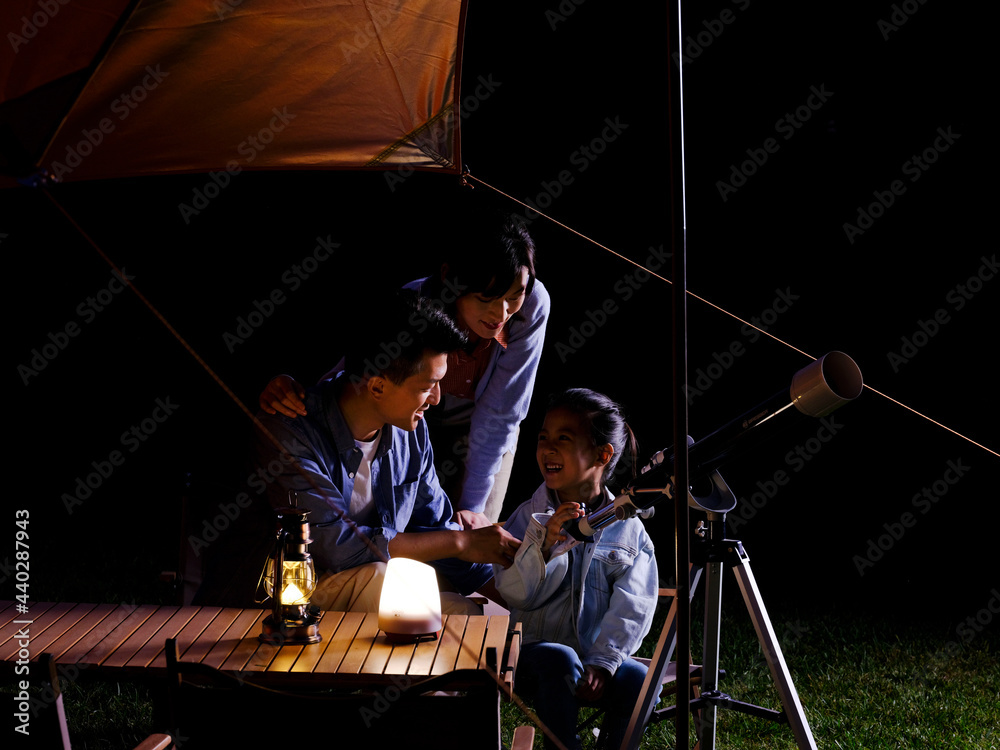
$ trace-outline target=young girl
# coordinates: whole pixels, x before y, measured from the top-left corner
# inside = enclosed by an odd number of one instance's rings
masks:
[[[609,748],[619,747],[644,680],[647,667],[632,658],[649,629],[657,601],[658,579],[653,545],[640,520],[615,521],[597,532],[592,542],[573,545],[562,525],[598,509],[614,497],[605,485],[626,448],[635,460],[635,440],[617,405],[606,396],[586,389],[570,389],[551,398],[538,439],[536,459],[544,480],[531,499],[519,506],[504,528],[523,541],[509,569],[493,566],[497,587],[524,629],[516,692],[532,699],[541,722],[568,748],[580,747],[575,732],[579,703],[598,704],[607,709],[603,728]],[[556,747],[546,736],[546,747]]]
[[[519,424],[527,414],[541,353],[550,304],[548,291],[535,277],[535,245],[525,226],[512,217],[485,208],[465,211],[461,228],[442,250],[444,260],[437,273],[406,285],[448,312],[470,339],[467,348],[449,354],[447,374],[441,384],[442,402],[427,413],[438,476],[455,509],[455,521],[464,528],[477,528],[496,522],[500,516],[517,444]],[[261,408],[270,415],[279,412],[293,418],[304,414],[303,387],[288,375],[280,375],[271,380],[259,398]],[[332,377],[336,368],[323,379]]]

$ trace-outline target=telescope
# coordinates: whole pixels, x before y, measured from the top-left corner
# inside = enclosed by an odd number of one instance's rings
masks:
[[[689,503],[704,510],[725,513],[735,508],[735,498],[715,470],[764,433],[770,434],[782,414],[797,413],[816,418],[824,417],[859,395],[863,388],[862,374],[856,364],[845,352],[831,351],[795,373],[789,389],[781,391],[696,442],[688,437],[689,476],[692,484],[708,479],[707,491],[688,489]],[[673,469],[673,447],[655,454],[641,472],[613,502],[582,518],[569,521],[563,528],[579,541],[592,541],[595,532],[614,521],[636,516],[647,518],[652,515],[652,505],[665,496],[674,497],[673,477],[665,474]]]

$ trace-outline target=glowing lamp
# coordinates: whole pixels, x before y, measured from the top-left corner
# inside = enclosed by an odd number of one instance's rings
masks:
[[[433,567],[414,560],[403,558],[393,558],[388,561],[380,598],[378,626],[392,642],[413,642],[428,638],[436,638],[442,626],[441,605],[436,573]]]
[[[309,601],[317,582],[314,564],[307,550],[311,540],[307,516],[310,511],[292,506],[277,508],[277,532],[274,550],[266,563],[263,579],[265,593],[273,600],[272,612],[263,622],[260,640],[278,644],[306,644],[321,642],[318,625],[323,613]]]

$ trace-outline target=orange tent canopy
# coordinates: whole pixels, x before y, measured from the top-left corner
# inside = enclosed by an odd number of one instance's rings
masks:
[[[457,105],[465,12],[463,0],[217,0],[213,3],[184,0],[140,0],[129,12],[121,0],[61,4],[59,0],[26,0],[5,5],[5,28],[11,29],[0,59],[0,105],[10,133],[22,133],[23,143],[42,138],[43,122],[26,126],[17,118],[30,110],[37,119],[45,92],[59,91],[66,97],[67,82],[85,78],[83,86],[32,164],[58,181],[225,170],[400,167],[458,173],[461,162]]]

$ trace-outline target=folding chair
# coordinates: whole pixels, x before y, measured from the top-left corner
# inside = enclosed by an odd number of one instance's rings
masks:
[[[668,663],[660,691],[660,700],[677,693],[677,660]],[[662,626],[663,629],[672,628],[676,619],[676,588],[660,588],[658,594],[659,601],[670,599],[671,603],[667,616]],[[592,707],[597,709],[577,726],[577,734],[583,738],[597,721],[604,718],[604,710],[595,704],[581,704],[585,707]],[[701,673],[701,666],[693,664],[689,653],[688,661],[690,698],[695,698],[700,695]],[[654,711],[649,723],[655,723],[663,718],[659,715],[672,713],[673,707]],[[599,732],[594,746],[596,750],[603,750],[605,745]],[[649,668],[651,660],[642,657],[631,657]],[[720,675],[725,673],[720,670]]]
[[[596,709],[577,725],[577,734],[582,738],[586,736],[596,723],[604,718],[604,709],[595,704],[583,703],[582,707]],[[660,696],[660,701],[676,693],[676,662],[671,662],[668,666],[662,685]],[[701,676],[700,665],[690,664],[689,669],[691,675],[690,682],[691,698],[698,697]],[[595,750],[602,750],[607,746],[602,740],[602,733],[598,732],[594,745]],[[639,657],[631,657],[649,667],[650,659]],[[659,719],[655,715],[649,723],[653,723]],[[606,750],[615,750],[613,747]]]
[[[483,670],[460,670],[414,682],[404,677],[377,690],[327,689],[300,690],[278,689],[247,681],[243,675],[221,671],[203,664],[178,660],[176,639],[166,641],[170,730],[185,750],[227,747],[268,747],[271,742],[326,743],[332,740],[368,737],[373,747],[406,747],[423,744],[443,750],[467,750],[471,747],[500,749],[499,694],[497,682]]]

